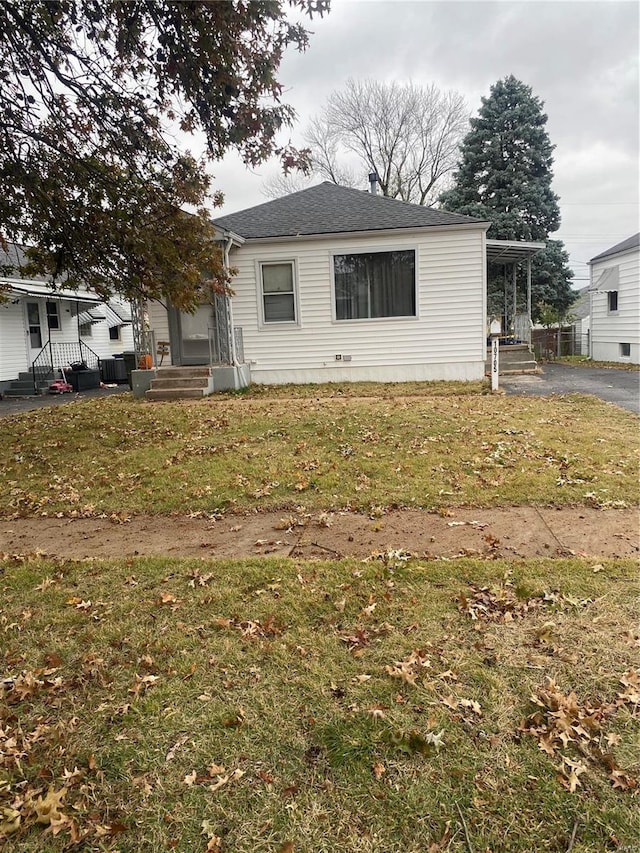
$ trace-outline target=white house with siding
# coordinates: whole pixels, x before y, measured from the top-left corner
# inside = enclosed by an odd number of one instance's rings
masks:
[[[590,259],[590,357],[595,360],[640,364],[640,232]]]
[[[480,380],[484,377],[486,349],[486,232],[490,223],[327,183],[323,184],[214,220],[230,266],[236,268],[228,315],[221,325],[235,330],[231,336],[232,362],[243,361],[250,366],[251,381],[266,384],[362,381]],[[147,311],[155,339],[171,345],[167,361],[174,365],[205,364],[223,334],[220,321],[220,306],[204,306],[194,315],[185,315],[151,302]]]
[[[84,361],[97,370],[100,360],[133,348],[130,311],[127,306],[118,301],[102,304],[100,297],[84,289],[75,290],[64,286],[54,289],[45,277],[30,278],[19,275],[27,260],[21,247],[10,245],[6,253],[0,251],[0,394],[19,395],[36,393],[38,384],[46,387],[57,369],[73,362]]]

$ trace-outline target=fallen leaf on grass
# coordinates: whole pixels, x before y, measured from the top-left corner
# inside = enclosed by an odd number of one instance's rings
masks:
[[[582,761],[576,761],[563,757],[563,764],[558,777],[561,784],[568,789],[570,793],[574,793],[578,785],[582,785],[578,777],[587,770],[587,766]],[[569,771],[567,774],[567,768]]]
[[[229,775],[223,776],[219,776],[217,781],[207,787],[210,792],[214,792],[230,782],[233,782],[238,780],[244,776],[244,771],[237,769]]]
[[[20,827],[21,819],[21,812],[11,807],[0,808],[0,836],[8,836],[18,831]]]
[[[376,780],[380,780],[386,771],[385,765],[380,762],[376,762],[372,768],[373,774]]]
[[[36,815],[37,822],[53,827],[54,834],[69,820],[60,809],[68,791],[68,788],[64,787],[57,791],[51,786],[46,795],[35,800],[32,805]]]

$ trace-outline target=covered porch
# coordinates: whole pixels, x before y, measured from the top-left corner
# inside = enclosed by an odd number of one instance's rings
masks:
[[[500,319],[503,340],[530,345],[532,328],[531,263],[532,257],[545,248],[545,243],[534,242],[486,239],[487,285],[489,287],[489,267],[500,271],[503,283],[500,305],[488,306],[488,322],[492,319]]]

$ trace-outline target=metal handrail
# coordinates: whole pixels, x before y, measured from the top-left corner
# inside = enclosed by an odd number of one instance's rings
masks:
[[[51,341],[48,341],[42,348],[32,363],[31,368],[35,391],[38,391],[39,386],[49,375],[53,373],[53,357],[51,349]],[[48,353],[48,359],[45,358]]]
[[[80,340],[72,342],[58,342],[54,343],[48,340],[31,364],[31,370],[36,391],[57,368],[69,366],[73,363],[85,363],[89,369],[100,370],[101,359],[84,341]]]

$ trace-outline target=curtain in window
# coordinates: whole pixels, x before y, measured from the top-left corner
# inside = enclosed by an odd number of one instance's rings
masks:
[[[416,316],[415,277],[415,250],[404,250],[391,252],[361,253],[334,256],[336,315],[337,320],[389,317]]]

